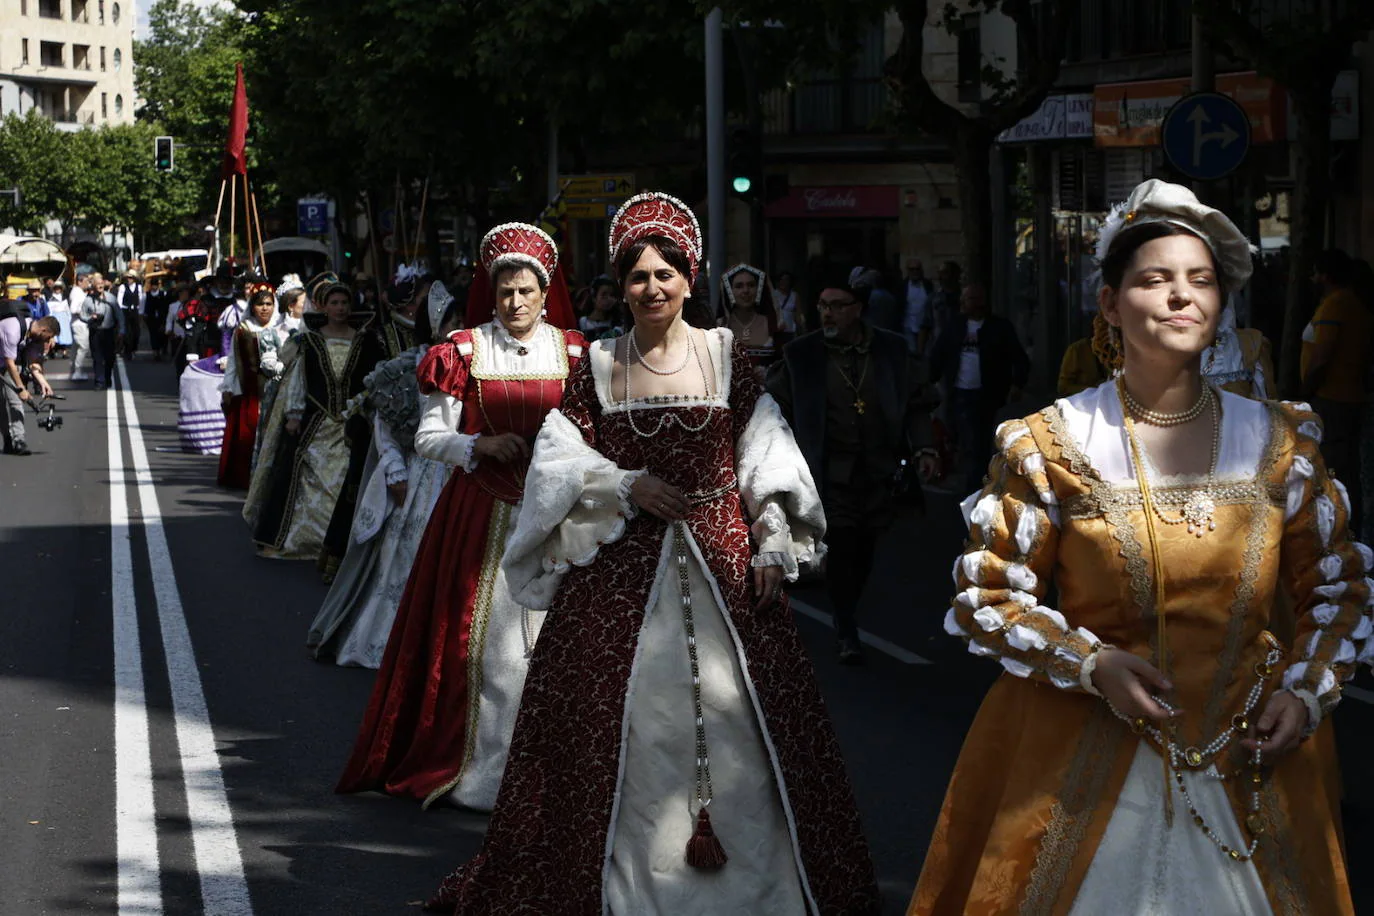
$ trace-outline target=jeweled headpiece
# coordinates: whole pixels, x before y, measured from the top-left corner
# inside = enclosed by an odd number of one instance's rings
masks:
[[[266,291],[276,296],[276,291],[271,283],[263,279],[254,279],[247,283],[245,289],[245,296],[251,300],[256,294]]]
[[[696,216],[686,204],[676,198],[660,192],[650,192],[637,195],[626,201],[612,220],[609,235],[610,260],[615,263],[624,249],[649,236],[662,236],[678,244],[687,255],[692,275],[689,280],[694,282],[702,257],[701,230]]]
[[[741,273],[750,273],[757,279],[761,298],[766,279],[766,275],[763,270],[741,262],[725,272],[722,279],[725,295],[731,305],[735,305],[735,298],[732,286],[734,277]]]
[[[556,244],[550,236],[535,226],[525,223],[513,222],[496,226],[485,235],[479,246],[479,256],[483,267],[489,277],[493,277],[497,271],[512,266],[527,267],[536,273],[544,286],[548,286],[558,263],[558,252]]]
[[[1100,230],[1096,256],[1099,265],[1106,259],[1117,236],[1126,229],[1152,222],[1165,222],[1185,229],[1201,238],[1212,251],[1228,293],[1234,293],[1243,287],[1253,273],[1252,253],[1255,249],[1245,235],[1224,212],[1201,203],[1190,188],[1151,178],[1137,186],[1125,201],[1115,206]]]

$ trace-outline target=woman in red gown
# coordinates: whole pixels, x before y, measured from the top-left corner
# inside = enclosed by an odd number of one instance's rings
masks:
[[[275,291],[264,282],[250,285],[248,314],[235,329],[222,385],[226,420],[218,473],[218,484],[223,487],[246,490],[250,482],[254,447],[259,419],[262,386],[280,373],[282,367],[277,355],[281,342],[279,333],[270,326],[276,310]]]
[[[428,351],[416,372],[426,401],[415,443],[417,453],[456,468],[436,506],[415,560],[357,741],[336,791],[347,793],[374,790],[431,803],[444,798],[467,808],[489,810],[494,804],[528,664],[544,615],[515,604],[498,564],[518,516],[532,441],[546,414],[560,403],[566,378],[584,353],[585,340],[578,332],[559,329],[572,323],[571,305],[558,271],[554,241],[535,227],[516,223],[496,227],[484,239],[480,250],[486,273],[470,292],[467,326]]]

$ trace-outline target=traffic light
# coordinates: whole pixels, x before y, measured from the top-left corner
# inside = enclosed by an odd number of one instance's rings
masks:
[[[155,170],[169,172],[174,169],[174,139],[170,136],[160,136],[155,138]]]
[[[742,199],[751,203],[757,200],[762,191],[763,177],[761,144],[758,135],[748,128],[737,128],[731,131],[727,150],[729,179],[732,192]]]

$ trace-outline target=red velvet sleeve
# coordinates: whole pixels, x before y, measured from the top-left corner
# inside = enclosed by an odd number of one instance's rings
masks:
[[[596,432],[600,411],[600,405],[595,388],[595,383],[590,359],[583,357],[571,368],[568,380],[559,409],[578,429],[587,443],[595,449],[597,440]]]
[[[417,378],[421,392],[427,396],[438,390],[458,399],[463,399],[469,375],[469,358],[459,353],[458,344],[465,342],[470,344],[471,338],[467,331],[454,333],[446,342],[432,346],[427,352],[417,367]]]

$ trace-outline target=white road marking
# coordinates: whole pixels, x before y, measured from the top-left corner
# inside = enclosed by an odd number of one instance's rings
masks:
[[[930,661],[890,641],[863,630],[859,630],[859,638],[861,643],[879,651],[905,664],[931,664]],[[833,628],[833,621],[831,616],[794,597],[789,597],[790,604],[798,612],[811,619]]]
[[[195,859],[205,916],[252,916],[253,910],[209,714],[163,525],[159,501],[150,470],[142,430],[123,361],[116,363],[133,459],[169,679]]]
[[[122,916],[159,916],[163,912],[148,719],[132,562],[132,547],[117,394],[110,388],[106,398],[111,538],[111,595],[113,611],[115,791],[117,883],[117,912]]]

